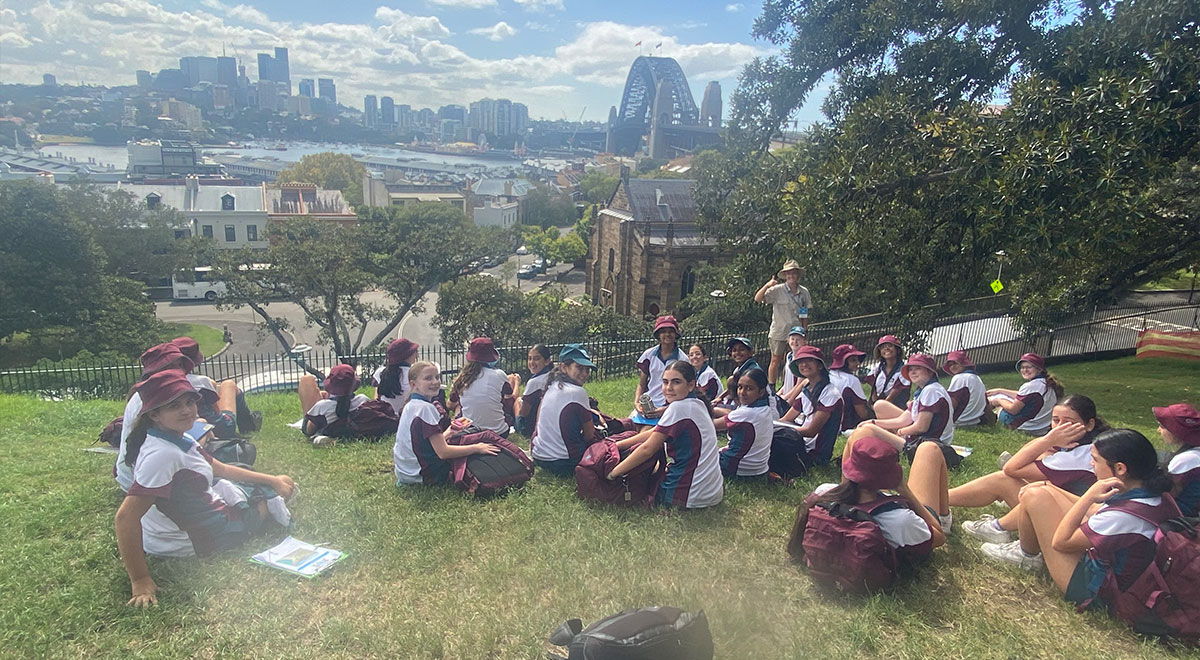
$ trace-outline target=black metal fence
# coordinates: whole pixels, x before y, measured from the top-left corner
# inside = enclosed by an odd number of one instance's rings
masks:
[[[939,320],[937,326],[923,337],[928,352],[940,358],[951,350],[967,349],[980,369],[1009,368],[1024,353],[1032,350],[1055,360],[1132,352],[1141,329],[1187,330],[1200,329],[1200,304],[1179,304],[1180,297],[1149,296],[1123,305],[1096,307],[1093,312],[1029,340],[1020,335],[1003,306],[986,299]],[[0,371],[0,393],[34,393],[54,398],[123,398],[141,373],[135,362],[117,363],[94,360],[69,360],[46,367],[33,367]],[[293,390],[307,367],[323,374],[338,363],[355,363],[365,383],[385,360],[382,351],[345,357],[330,352],[313,351],[295,356],[276,354],[218,356],[206,361],[197,370],[217,380],[236,379],[245,391]],[[838,344],[852,343],[870,354],[878,338],[891,330],[882,315],[873,315],[812,324],[808,331],[812,344],[821,348],[827,357]],[[595,379],[620,378],[636,373],[636,358],[653,343],[652,339],[642,337],[624,340],[583,341],[598,367]],[[422,346],[417,359],[437,362],[445,374],[455,374],[462,365],[465,351],[462,347]],[[683,348],[698,342],[707,349],[717,372],[725,375],[733,369],[723,350],[731,334],[681,338]],[[531,346],[499,347],[501,369],[526,374],[526,356]],[[765,368],[768,358],[765,330],[745,335],[756,346],[756,357]],[[556,355],[560,346],[549,346]]]

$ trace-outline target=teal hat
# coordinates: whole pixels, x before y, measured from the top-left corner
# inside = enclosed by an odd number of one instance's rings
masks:
[[[803,326],[797,325],[790,328],[789,335],[798,335],[806,338],[806,330]]]
[[[585,367],[596,368],[596,365],[592,361],[589,353],[584,349],[582,344],[574,343],[576,344],[568,344],[564,345],[559,354],[559,362],[570,361]]]
[[[728,355],[736,344],[741,344],[749,350],[754,351],[753,346],[750,340],[744,337],[733,337],[726,342],[726,351]]]

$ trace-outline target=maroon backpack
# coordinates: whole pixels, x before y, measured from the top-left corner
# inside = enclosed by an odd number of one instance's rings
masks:
[[[123,417],[117,417],[106,425],[100,433],[97,442],[107,444],[114,448],[119,448],[123,426]]]
[[[1110,606],[1114,615],[1130,624],[1136,632],[1149,635],[1176,637],[1200,642],[1200,541],[1192,521],[1170,511],[1171,507],[1150,507],[1126,500],[1111,505],[1158,527],[1154,539],[1157,546],[1154,559],[1127,589],[1121,590],[1113,573],[1109,570],[1097,596]],[[1090,601],[1080,606],[1081,610],[1089,605]],[[1164,499],[1171,497],[1164,493]]]
[[[342,438],[363,438],[371,440],[378,440],[384,437],[393,436],[397,433],[399,420],[392,405],[385,401],[374,399],[365,402],[350,412],[345,418],[334,421],[322,429],[320,433],[327,436]]]
[[[865,505],[853,505],[841,503],[817,502],[811,505],[802,539],[803,554],[809,573],[816,582],[841,591],[858,594],[868,594],[890,588],[897,580],[899,564],[895,550],[886,541],[873,515],[889,510],[908,508],[902,497],[884,497]]]
[[[497,446],[502,450],[494,455],[476,454],[450,460],[450,481],[460,489],[480,497],[496,495],[524,484],[532,477],[534,470],[533,462],[522,449],[493,431],[471,426],[461,431],[447,433],[445,439],[449,445],[467,445],[484,442]]]
[[[578,496],[582,499],[596,501],[623,506],[649,506],[653,504],[658,489],[666,470],[666,455],[661,449],[658,455],[649,459],[619,479],[609,481],[606,476],[640,444],[621,452],[614,442],[634,436],[638,431],[627,431],[596,442],[589,446],[575,470]]]

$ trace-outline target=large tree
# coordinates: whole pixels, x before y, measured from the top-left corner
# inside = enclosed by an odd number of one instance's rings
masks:
[[[268,226],[269,245],[265,254],[247,249],[218,255],[214,263],[217,277],[228,282],[228,292],[221,298],[225,306],[250,308],[287,349],[291,344],[283,331],[288,327],[287,320],[271,313],[270,304],[275,301],[292,302],[302,309],[307,324],[318,328],[319,336],[341,355],[349,356],[385,342],[406,314],[421,310],[422,298],[438,285],[455,277],[464,265],[487,254],[497,240],[492,231],[476,228],[458,208],[445,203],[402,207],[370,208],[360,213],[358,224],[349,226],[319,220],[296,218],[273,220]],[[367,293],[383,294],[384,302],[371,302]]]
[[[362,182],[365,171],[365,167],[353,159],[350,155],[331,152],[323,152],[304,156],[298,162],[280,171],[278,179],[279,183],[306,183],[315,184],[322,188],[341,191],[348,203],[355,207],[361,206],[363,199]]]
[[[1046,0],[1012,3],[971,0],[953,3],[876,0],[768,0],[753,32],[781,47],[780,55],[747,65],[732,103],[731,149],[698,163],[700,204],[710,228],[758,260],[794,256],[806,265],[819,309],[829,305],[890,314],[911,336],[930,325],[937,313],[926,306],[984,295],[1003,262],[1005,288],[1012,293],[1019,319],[1033,332],[1074,311],[1197,261],[1200,251],[1196,163],[1200,161],[1200,47],[1196,19],[1200,10],[1197,0],[1059,3]],[[824,123],[806,132],[796,146],[769,154],[768,141],[824,80],[833,80]]]

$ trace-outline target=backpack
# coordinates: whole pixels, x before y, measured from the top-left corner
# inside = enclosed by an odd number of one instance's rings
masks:
[[[872,516],[877,513],[907,507],[903,497],[884,497],[865,505],[853,505],[829,502],[815,502],[815,495],[809,495],[811,506],[802,539],[803,556],[810,574],[817,583],[842,591],[857,594],[867,594],[891,588],[898,576],[899,563],[896,552],[886,541],[878,524]]]
[[[627,449],[623,452],[617,448],[615,442],[634,436],[638,431],[627,431],[596,442],[589,446],[575,469],[577,494],[581,499],[623,506],[651,506],[666,470],[666,455],[661,449],[658,455],[649,459],[619,479],[610,481],[606,476],[639,445]]]
[[[785,480],[797,478],[804,475],[810,467],[811,458],[808,451],[805,438],[794,429],[782,426],[778,426],[774,429],[768,465],[769,472],[777,474]]]
[[[524,484],[533,476],[534,464],[522,449],[493,431],[471,426],[461,431],[450,431],[446,436],[447,445],[467,445],[484,442],[500,447],[501,451],[494,455],[475,454],[450,460],[450,481],[458,488],[479,497],[496,495]]]
[[[568,656],[549,654],[554,660],[712,660],[714,652],[713,643],[707,620],[703,610],[693,613],[671,607],[649,607],[624,611],[602,619],[583,629],[580,619],[572,619],[562,624],[549,640],[551,644],[568,648]]]
[[[374,399],[365,402],[348,414],[346,418],[335,421],[318,432],[326,436],[344,438],[360,437],[376,441],[384,437],[396,435],[399,420],[391,404],[385,401]]]
[[[1156,636],[1168,636],[1200,641],[1200,544],[1193,519],[1176,516],[1163,520],[1164,514],[1155,515],[1137,502],[1121,501],[1112,506],[1159,527],[1154,538],[1157,548],[1153,560],[1127,589],[1121,591],[1112,570],[1106,575],[1097,596],[1110,606],[1114,615],[1130,624],[1136,632]],[[1089,601],[1080,606],[1081,611],[1090,605]]]
[[[217,439],[215,438],[206,443],[204,447],[206,452],[214,458],[224,464],[250,468],[255,462],[257,453],[256,446],[243,438],[235,437],[233,438]]]
[[[105,443],[114,448],[119,448],[120,444],[123,427],[123,417],[117,417],[106,425],[101,431],[96,443]]]

